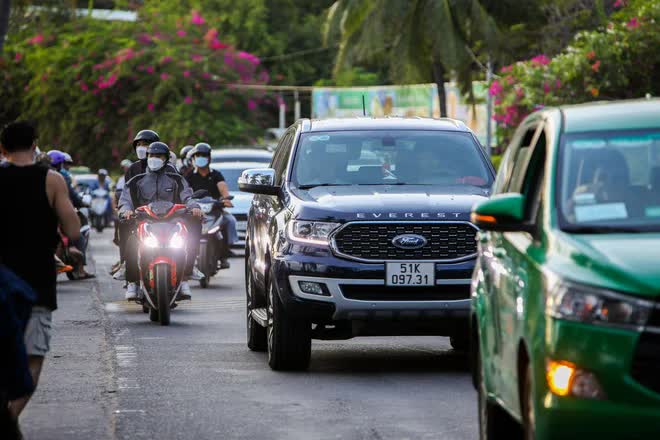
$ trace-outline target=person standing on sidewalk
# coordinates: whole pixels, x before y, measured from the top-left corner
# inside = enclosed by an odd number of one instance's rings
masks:
[[[45,356],[49,349],[52,326],[52,312],[57,308],[56,293],[56,274],[54,256],[57,240],[58,222],[63,232],[72,240],[79,239],[80,223],[69,197],[67,185],[61,174],[35,164],[36,128],[26,121],[17,121],[6,126],[0,136],[0,148],[8,160],[0,168],[0,200],[6,211],[0,218],[0,231],[4,231],[0,251],[0,262],[22,279],[36,292],[37,298],[25,331],[25,341],[29,368],[36,388]],[[31,397],[25,396],[10,402],[10,412],[16,420]]]

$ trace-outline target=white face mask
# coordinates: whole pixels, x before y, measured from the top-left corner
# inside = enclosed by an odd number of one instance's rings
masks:
[[[146,158],[147,152],[147,147],[145,146],[139,146],[137,147],[136,148],[136,152],[138,159],[142,160]]]
[[[193,160],[195,160],[195,166],[200,167],[202,168],[207,166],[209,162],[209,159],[206,157],[197,157]]]
[[[164,160],[160,158],[152,157],[147,159],[147,164],[150,170],[153,171],[157,171],[161,169],[164,165]]]

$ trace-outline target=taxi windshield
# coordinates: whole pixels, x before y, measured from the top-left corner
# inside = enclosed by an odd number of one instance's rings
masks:
[[[604,232],[633,232],[660,231],[660,130],[651,130],[591,132],[565,135],[562,141],[560,157],[560,186],[559,190],[560,222],[562,229],[577,232],[593,233]]]

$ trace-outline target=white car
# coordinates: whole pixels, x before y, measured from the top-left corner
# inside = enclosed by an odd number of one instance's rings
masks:
[[[265,149],[257,148],[227,148],[213,149],[211,153],[211,163],[214,164],[218,163],[223,164],[233,162],[248,162],[259,163],[259,167],[268,166],[271,161],[273,153]]]
[[[220,171],[223,175],[228,186],[230,194],[234,196],[232,202],[235,207],[226,210],[234,215],[237,221],[237,226],[239,241],[232,246],[241,249],[245,246],[245,241],[247,225],[247,217],[251,204],[253,196],[252,194],[241,192],[238,187],[238,179],[245,169],[264,168],[269,166],[270,162],[232,162],[212,163],[211,168]]]

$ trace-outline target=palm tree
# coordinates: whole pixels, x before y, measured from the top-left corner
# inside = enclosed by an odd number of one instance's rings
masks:
[[[451,71],[456,73],[464,89],[471,89],[471,81],[474,59],[470,47],[477,42],[487,47],[496,41],[497,30],[494,21],[483,4],[484,0],[338,0],[329,9],[325,30],[326,45],[338,40],[339,49],[335,63],[335,74],[355,63],[385,58],[392,79],[397,82],[425,82],[432,79],[437,85],[441,116],[446,116],[446,100],[443,82]]]

